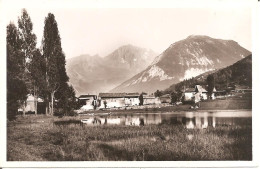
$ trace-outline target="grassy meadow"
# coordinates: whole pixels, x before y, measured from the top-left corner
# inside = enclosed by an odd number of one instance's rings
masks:
[[[218,126],[214,128],[200,129],[190,130],[181,125],[176,126],[165,124],[160,125],[136,126],[81,126],[76,124],[67,126],[53,124],[54,121],[74,120],[79,117],[65,117],[61,118],[48,116],[39,115],[37,116],[31,116],[19,117],[15,122],[8,122],[7,131],[7,161],[93,161],[98,160],[105,161],[110,160],[147,161],[151,160],[155,161],[168,160],[166,161],[183,160],[252,160],[252,126],[247,126],[240,127],[236,126]]]

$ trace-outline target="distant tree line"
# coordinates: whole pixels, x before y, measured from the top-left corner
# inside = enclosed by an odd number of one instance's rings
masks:
[[[69,113],[75,104],[75,92],[72,86],[68,85],[69,78],[68,78],[65,67],[66,62],[64,53],[61,46],[61,41],[57,23],[53,14],[49,13],[44,22],[44,29],[41,47],[40,49],[36,47],[37,39],[36,35],[33,32],[33,24],[30,17],[25,9],[23,9],[22,14],[18,19],[18,27],[13,23],[7,24],[6,48],[7,46],[7,116],[10,121],[15,118],[18,108],[22,108],[24,115],[25,113],[25,107],[27,96],[28,94],[32,94],[35,99],[36,115],[37,113],[37,101],[39,96],[43,97],[45,104],[45,113],[49,115],[53,115],[55,110],[56,112]]]

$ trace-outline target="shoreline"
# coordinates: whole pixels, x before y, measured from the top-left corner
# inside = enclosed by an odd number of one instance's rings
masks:
[[[211,111],[216,112],[225,111],[229,112],[242,111],[251,111],[253,110],[248,108],[238,109],[200,109],[202,108],[194,109],[186,109],[181,108],[179,109],[174,106],[168,106],[170,107],[157,108],[143,109],[139,109],[121,110],[106,110],[98,111],[100,110],[94,111],[89,111],[85,114],[77,114],[80,116],[88,115],[93,113],[97,115],[100,114],[108,113],[115,114],[149,114],[166,113],[170,113],[187,112],[202,112]],[[189,105],[188,107],[190,107]]]

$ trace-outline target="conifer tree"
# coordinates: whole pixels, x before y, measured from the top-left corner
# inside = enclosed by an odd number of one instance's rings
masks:
[[[209,99],[212,99],[212,94],[215,86],[214,85],[214,76],[213,75],[209,75],[207,78],[208,92]]]
[[[25,68],[23,76],[22,76],[25,82],[30,94],[35,94],[36,93],[35,88],[35,83],[33,83],[32,75],[33,73],[31,69],[31,61],[33,57],[33,55],[36,49],[36,35],[32,32],[33,28],[33,25],[31,19],[29,15],[25,9],[22,9],[22,13],[21,17],[18,18],[18,28],[19,34],[21,41],[21,51],[22,51],[24,56],[25,56],[23,61],[24,63]],[[35,95],[34,95],[35,101],[33,102],[37,102]],[[35,107],[36,111],[35,113],[37,113],[37,107]],[[24,113],[25,115],[25,111],[24,109]],[[34,104],[37,105],[37,103]]]
[[[7,116],[9,120],[11,120],[15,119],[15,116],[18,109],[21,105],[21,103],[24,103],[26,99],[27,89],[27,88],[24,81],[23,74],[24,76],[25,64],[24,59],[25,57],[21,49],[22,42],[19,36],[18,30],[14,24],[10,23],[7,27],[7,35],[6,39],[7,51]]]
[[[62,88],[63,85],[68,82],[68,77],[66,73],[65,64],[65,56],[62,50],[60,36],[57,23],[53,14],[49,13],[47,17],[45,18],[45,22],[43,38],[42,44],[43,48],[43,55],[45,59],[46,67],[46,83],[48,95],[45,99],[49,102],[48,103],[47,105],[49,110],[49,114],[53,115],[54,111],[55,93]]]
[[[31,77],[31,79],[33,87],[33,93],[35,100],[34,105],[35,103],[35,114],[37,114],[37,104],[39,95],[44,96],[44,95],[46,91],[46,81],[45,83],[46,67],[45,60],[41,53],[39,49],[37,49],[33,52],[33,56],[32,59],[30,63]]]

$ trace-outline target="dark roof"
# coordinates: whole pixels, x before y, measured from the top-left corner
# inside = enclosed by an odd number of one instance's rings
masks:
[[[200,93],[204,92],[207,92],[207,90],[206,90],[200,85],[196,85],[195,88],[196,93],[197,92],[202,92]]]
[[[155,99],[155,96],[153,95],[143,95],[143,98],[146,99]]]
[[[242,85],[235,85],[235,89],[237,90],[250,89],[252,89],[248,86]]]
[[[97,95],[81,95],[77,98],[81,99],[79,98],[84,98],[93,97]]]
[[[105,97],[110,98],[123,98],[125,95],[125,93],[99,93],[99,97],[104,97],[107,98]]]
[[[186,88],[185,92],[188,92],[186,93],[191,92],[201,92],[202,93],[203,92],[204,93],[208,91],[205,89],[200,85],[195,85],[195,88]],[[214,90],[216,90],[215,87]]]
[[[99,97],[103,97],[116,98],[131,97],[139,97],[140,94],[138,93],[101,93],[100,92]]]
[[[186,88],[185,92],[195,92],[195,89],[193,88]]]
[[[125,97],[139,97],[141,95],[138,93],[125,93]]]
[[[167,98],[171,97],[170,94],[167,94],[160,96],[160,98]]]

